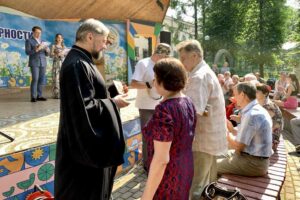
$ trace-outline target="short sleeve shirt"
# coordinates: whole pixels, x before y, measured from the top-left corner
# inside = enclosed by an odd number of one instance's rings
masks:
[[[151,59],[149,56],[149,58],[145,58],[141,60],[136,64],[134,73],[131,79],[141,82],[148,82],[152,83],[154,78],[154,73],[153,68],[155,64]],[[158,105],[159,101],[155,98],[151,98],[151,97],[147,91],[147,89],[138,89],[137,92],[136,103],[136,107],[140,109],[154,110],[156,105]],[[160,96],[154,91],[155,89],[153,86],[151,93],[156,95],[153,96]]]
[[[205,61],[201,61],[188,75],[188,82],[186,87],[184,93],[191,98],[195,106],[197,113],[202,116],[198,116],[195,137],[193,144],[193,151],[204,152],[213,155],[221,155],[227,152],[226,127],[226,115],[224,98],[222,90],[217,78],[211,68],[207,65]],[[207,109],[208,111],[208,116],[203,116],[203,112]]]
[[[243,151],[251,155],[256,156],[265,157],[269,157],[273,154],[272,145],[272,120],[268,112],[255,100],[250,102],[246,107],[242,109],[241,114],[241,123],[238,129],[238,133],[236,139],[237,141],[246,145],[245,149]]]

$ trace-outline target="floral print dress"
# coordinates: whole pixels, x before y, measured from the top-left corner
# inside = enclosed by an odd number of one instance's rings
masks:
[[[158,200],[188,200],[189,194],[194,172],[193,167],[193,162],[192,145],[196,123],[196,112],[193,104],[190,98],[186,97],[182,97],[178,98],[168,99],[156,106],[154,114],[142,131],[147,143],[148,157],[146,164],[149,169],[154,153],[154,140],[164,142],[172,142],[170,150],[170,160],[166,168],[162,179],[153,199]]]

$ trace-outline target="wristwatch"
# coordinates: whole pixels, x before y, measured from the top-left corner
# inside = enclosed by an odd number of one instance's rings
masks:
[[[152,88],[149,82],[145,82],[148,89],[151,89]]]

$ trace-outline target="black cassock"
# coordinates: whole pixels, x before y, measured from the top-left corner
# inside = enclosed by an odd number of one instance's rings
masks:
[[[93,63],[91,55],[88,51],[74,45],[62,65],[60,76],[60,95],[61,99],[60,112],[60,119],[56,150],[55,171],[55,200],[105,200],[110,198],[113,183],[113,179],[116,172],[117,166],[124,162],[123,157],[125,146],[120,117],[116,105],[109,99],[103,78]]]

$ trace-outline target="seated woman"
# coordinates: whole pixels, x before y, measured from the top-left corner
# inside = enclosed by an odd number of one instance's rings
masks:
[[[173,57],[161,60],[155,64],[154,69],[155,76],[154,85],[157,91],[163,98],[159,105],[156,106],[154,114],[143,129],[142,132],[147,144],[148,160],[145,162],[149,172],[144,192],[141,199],[144,200],[152,199],[156,200],[164,199],[173,200],[177,199],[184,200],[188,200],[189,196],[189,191],[191,186],[194,173],[193,166],[193,162],[192,145],[196,123],[196,111],[191,99],[183,95],[181,91],[185,86],[187,78],[184,68],[181,62]]]
[[[296,109],[298,106],[297,94],[299,93],[300,85],[299,87],[299,82],[295,74],[294,73],[290,73],[287,78],[288,84],[286,91],[284,91],[284,96],[285,96],[284,100],[274,100],[275,104],[276,104],[281,107],[283,107],[289,109]]]
[[[272,127],[272,148],[275,152],[277,148],[277,147],[279,143],[280,134],[283,128],[283,119],[282,114],[278,106],[273,102],[269,99],[269,93],[271,89],[270,87],[264,84],[257,84],[256,86],[257,90],[256,94],[256,98],[259,104],[265,108],[271,116],[273,124]]]
[[[280,72],[280,76],[279,80],[276,81],[275,86],[275,90],[273,99],[275,100],[279,100],[284,96],[284,92],[286,89],[288,84],[286,78],[287,80],[287,76],[286,72]]]

